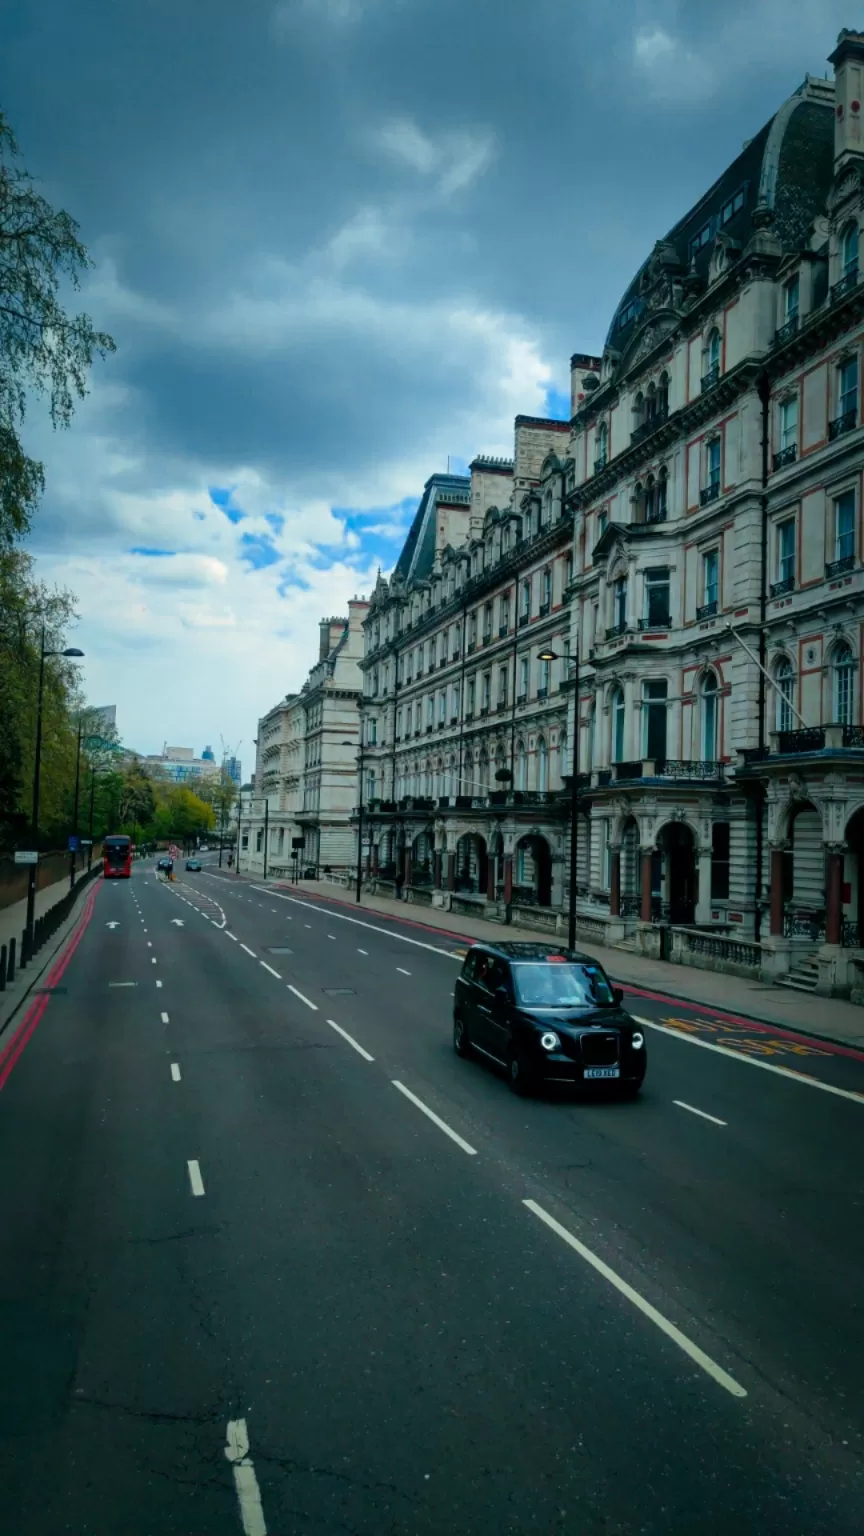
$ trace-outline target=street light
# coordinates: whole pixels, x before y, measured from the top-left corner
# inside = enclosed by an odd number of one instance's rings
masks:
[[[363,705],[362,699],[358,698],[357,702],[359,725],[358,788],[358,832],[356,878],[356,902],[360,904],[362,896],[363,814],[363,771],[364,761],[363,756],[364,740],[363,717],[362,713]],[[349,740],[343,740],[342,745],[347,746],[355,745]]]
[[[29,865],[27,904],[25,929],[28,958],[32,947],[35,911],[35,901],[38,871],[38,831],[41,764],[43,697],[44,681],[44,664],[47,657],[58,656],[73,658],[83,658],[84,652],[78,648],[70,647],[59,650],[45,650],[45,626],[43,622],[40,637],[40,659],[37,701],[37,722],[32,799],[32,833],[33,847],[37,854],[37,862]]]
[[[545,661],[564,660],[573,670],[574,700],[574,714],[570,805],[571,824],[570,833],[570,869],[568,925],[568,948],[573,951],[576,946],[576,919],[578,840],[578,787],[579,765],[579,655],[577,647],[575,658],[563,657],[549,648],[539,653],[539,659]]]

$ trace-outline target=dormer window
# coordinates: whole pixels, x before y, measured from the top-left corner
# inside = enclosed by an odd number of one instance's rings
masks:
[[[784,320],[787,323],[798,319],[799,314],[800,292],[800,279],[797,273],[784,284],[783,294],[784,300]]]
[[[713,220],[709,220],[702,227],[690,240],[689,250],[691,259],[710,242],[713,232]]]
[[[841,276],[845,278],[857,273],[859,262],[859,231],[857,223],[852,223],[847,226],[842,235],[840,255],[841,259]]]
[[[720,219],[721,226],[725,227],[743,209],[746,198],[746,185],[738,189],[734,195],[722,205]]]

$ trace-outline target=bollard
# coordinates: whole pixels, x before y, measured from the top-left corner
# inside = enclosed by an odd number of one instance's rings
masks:
[[[22,932],[19,950],[18,969],[22,970],[26,967],[28,956],[28,949],[27,940],[28,936],[26,927]]]
[[[6,990],[7,970],[7,947],[5,944],[0,947],[0,991]]]
[[[15,977],[16,947],[16,942],[14,936],[9,943],[9,953],[7,975],[7,984],[13,982]]]

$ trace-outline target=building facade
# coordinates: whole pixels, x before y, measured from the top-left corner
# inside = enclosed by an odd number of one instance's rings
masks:
[[[253,789],[241,819],[241,868],[262,875],[266,872],[293,877],[309,869],[317,873],[338,873],[354,865],[355,837],[350,821],[356,800],[357,762],[359,744],[358,701],[363,683],[359,668],[363,639],[362,625],[369,604],[356,598],[348,604],[348,616],[322,620],[319,629],[319,657],[298,694],[290,694],[259,721]]]
[[[864,310],[860,252],[864,205],[864,36],[844,32],[832,57],[834,79],[808,78],[647,257],[613,316],[602,358],[573,357],[570,423],[517,418],[513,462],[474,461],[469,477],[432,477],[393,577],[379,580],[366,618],[363,669],[365,869],[371,883],[428,901],[561,930],[569,898],[571,772],[576,735],[576,907],[580,933],[643,952],[856,996],[864,960],[858,865],[864,834],[861,347]]]

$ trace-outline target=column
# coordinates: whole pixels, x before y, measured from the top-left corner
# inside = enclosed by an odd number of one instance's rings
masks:
[[[507,904],[511,903],[512,899],[513,885],[513,859],[511,854],[504,857],[504,899]]]
[[[494,901],[496,893],[496,856],[491,853],[487,853],[487,869],[486,896],[489,901]]]
[[[440,849],[436,848],[433,854],[433,884],[435,889],[441,889],[442,863],[442,853]]]
[[[697,897],[695,909],[695,918],[697,923],[711,923],[711,892],[712,850],[710,846],[697,849],[698,863],[698,878]]]
[[[456,863],[456,852],[455,848],[447,849],[446,858],[447,863],[446,884],[447,890],[451,892],[455,890]]]
[[[380,846],[377,842],[372,846],[371,861],[371,871],[373,876],[377,876],[379,871],[379,864]]]
[[[405,853],[405,878],[404,882],[406,888],[410,887],[412,880],[412,850],[410,846],[406,844]]]
[[[835,847],[828,850],[827,858],[826,879],[826,945],[840,945],[842,936],[842,895],[844,864],[844,853]]]
[[[770,933],[772,937],[783,937],[784,901],[784,848],[773,847],[771,851],[770,868]]]
[[[651,870],[653,847],[641,848],[641,902],[640,917],[643,922],[651,922],[652,918]]]
[[[611,845],[610,850],[610,917],[616,918],[620,917],[620,845]]]

